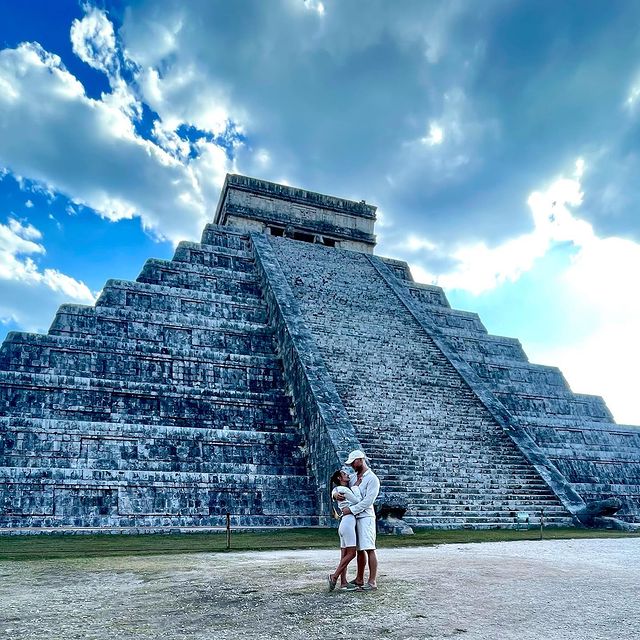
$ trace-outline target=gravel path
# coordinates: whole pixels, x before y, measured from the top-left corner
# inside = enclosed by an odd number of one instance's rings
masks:
[[[0,563],[0,638],[23,639],[205,639],[283,638],[287,640],[348,638],[364,632],[368,638],[463,638],[467,640],[600,640],[640,639],[640,538],[470,544],[380,551],[380,589],[374,593],[327,592],[324,578],[337,560],[337,551],[298,551],[60,560]]]

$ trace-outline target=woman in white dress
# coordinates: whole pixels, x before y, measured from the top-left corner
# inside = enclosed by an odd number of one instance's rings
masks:
[[[357,551],[356,530],[356,517],[352,514],[345,515],[334,507],[334,513],[340,517],[339,533],[341,550],[341,559],[334,573],[328,576],[329,590],[334,591],[340,578],[340,589],[350,589],[347,579],[347,568],[349,564],[356,556]],[[342,502],[343,507],[360,502],[362,497],[358,487],[349,487],[349,476],[345,471],[339,470],[332,475],[330,482],[330,487],[332,500],[336,500],[336,494],[342,494],[347,502]]]

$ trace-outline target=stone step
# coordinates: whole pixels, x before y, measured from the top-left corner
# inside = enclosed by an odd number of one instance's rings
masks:
[[[462,478],[443,478],[439,479],[426,477],[410,482],[390,481],[383,477],[380,482],[385,492],[391,494],[401,494],[418,499],[427,499],[431,497],[455,497],[473,495],[479,496],[502,495],[552,496],[550,489],[542,483],[524,483],[515,481],[511,478],[507,478],[501,481],[492,478],[485,481],[469,482],[464,482]]]
[[[499,357],[521,362],[529,362],[519,340],[488,334],[468,334],[457,328],[440,328],[441,333],[451,347],[465,360],[471,359],[476,360],[482,358],[491,359]]]
[[[150,314],[180,314],[190,316],[246,318],[265,323],[265,305],[261,298],[255,295],[241,294],[232,295],[167,287],[159,285],[136,282],[118,281],[109,280],[106,284],[95,306],[103,308],[130,308]]]
[[[507,453],[499,452],[500,458],[496,460],[496,454],[489,452],[473,455],[465,455],[465,452],[458,449],[449,450],[439,447],[432,447],[423,453],[416,453],[400,448],[392,454],[386,454],[377,450],[373,447],[367,446],[366,451],[369,458],[375,461],[377,466],[384,465],[392,465],[397,468],[404,468],[411,469],[414,464],[433,463],[454,463],[458,462],[480,464],[494,464],[498,462],[530,470],[530,465],[518,451],[512,451]]]
[[[514,394],[524,396],[555,400],[573,399],[574,394],[567,385],[559,385],[521,381],[507,381],[491,380],[483,378],[484,382],[491,388],[492,392],[507,394]]]
[[[242,258],[250,260],[255,264],[255,260],[252,246],[244,248],[236,248],[225,246],[189,241],[180,241],[176,247],[176,250],[187,251],[191,250],[205,253],[216,254],[231,257]]]
[[[461,468],[466,469],[468,474],[472,471],[501,474],[507,471],[511,474],[516,473],[537,477],[537,472],[533,466],[520,460],[516,462],[507,461],[500,458],[479,460],[478,458],[465,461],[464,458],[437,456],[428,456],[420,460],[414,460],[409,464],[403,464],[395,460],[384,461],[374,457],[369,458],[374,461],[376,469],[381,473],[392,473],[399,476],[412,475],[418,470],[427,468],[435,473],[440,473]]]
[[[588,482],[575,482],[571,484],[580,492],[589,493],[617,493],[623,490],[631,496],[640,496],[640,478],[636,478],[626,482],[622,481],[614,482],[603,482],[598,479]]]
[[[514,470],[504,469],[496,471],[489,468],[459,467],[441,467],[435,471],[427,465],[423,467],[417,467],[409,472],[399,472],[388,471],[383,468],[377,469],[377,474],[390,486],[397,484],[407,486],[407,483],[416,482],[419,487],[425,483],[439,483],[456,482],[460,487],[462,482],[469,482],[473,485],[490,480],[495,483],[516,484],[531,487],[544,486],[539,476],[534,473],[520,474]],[[473,478],[481,478],[481,481],[474,481]]]
[[[480,377],[487,381],[535,384],[545,387],[558,387],[562,389],[568,388],[567,382],[562,373],[557,367],[518,361],[502,361],[495,363],[486,360],[482,362],[473,362],[469,363]]]
[[[114,305],[127,305],[126,294],[130,293],[143,295],[147,294],[151,296],[158,295],[172,299],[181,298],[189,302],[205,304],[209,302],[214,302],[234,304],[240,304],[248,306],[264,307],[264,302],[261,292],[257,294],[238,292],[221,292],[213,290],[181,289],[183,288],[153,283],[141,282],[134,280],[108,279],[101,293],[110,292],[114,296],[120,296],[113,299]],[[101,300],[102,295],[97,299]],[[176,308],[176,312],[181,310]]]
[[[165,286],[232,294],[247,294],[257,296],[261,294],[259,279],[253,272],[235,272],[231,269],[217,268],[195,265],[187,263],[156,259],[148,259],[145,264],[140,274],[136,279],[139,282],[153,283]]]
[[[494,391],[495,397],[513,414],[526,420],[530,416],[538,416],[542,414],[553,416],[574,416],[594,420],[600,419],[612,422],[613,417],[601,397],[581,394],[574,394],[569,398],[547,398]]]
[[[538,430],[547,430],[552,429],[558,432],[560,437],[565,434],[578,431],[583,433],[590,432],[609,432],[618,433],[624,435],[640,435],[640,426],[632,425],[618,424],[612,421],[582,419],[578,419],[574,416],[531,416],[523,421],[523,426],[528,429],[533,436],[537,435]]]
[[[160,354],[142,354],[134,352],[118,352],[83,350],[64,350],[59,347],[53,349],[38,343],[28,346],[12,343],[3,345],[0,357],[0,368],[6,371],[28,372],[40,374],[69,375],[124,381],[167,384],[178,384],[196,388],[230,389],[260,392],[285,388],[280,364],[274,359],[270,362],[232,361],[223,355],[216,361],[206,361],[193,358],[183,359]]]
[[[253,273],[255,269],[255,262],[253,257],[250,252],[246,251],[231,250],[226,248],[194,243],[180,242],[176,248],[172,261],[202,266],[209,268],[216,268],[229,269],[235,272]]]
[[[448,433],[444,430],[435,434],[428,438],[422,437],[416,437],[414,446],[416,450],[425,452],[422,457],[417,455],[417,459],[434,455],[457,457],[463,459],[465,455],[474,453],[478,456],[478,434],[473,432],[465,434],[455,433]],[[373,438],[366,441],[359,432],[359,439],[365,448],[368,456],[373,459],[379,459],[378,446],[386,447],[387,452],[392,447],[398,454],[390,459],[398,459],[406,456],[411,460],[412,452],[410,437],[395,443],[391,439],[372,446]],[[489,456],[498,455],[506,460],[522,461],[523,457],[517,450],[515,445],[501,441],[497,435],[495,439],[481,441],[483,450],[482,455]],[[474,445],[473,436],[477,437]]]
[[[423,528],[436,529],[479,529],[483,530],[498,529],[519,529],[528,528],[522,523],[518,522],[517,518],[503,518],[492,520],[486,520],[483,515],[478,518],[461,518],[453,517],[449,518],[439,517],[404,518],[410,525],[417,529]],[[568,517],[563,518],[555,518],[545,519],[545,526],[550,528],[557,527],[566,527],[575,526],[573,519]]]
[[[194,532],[209,532],[213,529],[222,530],[226,528],[226,508],[220,508],[218,514],[199,517],[190,515],[180,517],[167,514],[156,516],[103,516],[76,518],[75,526],[70,526],[65,516],[34,516],[29,514],[30,527],[25,527],[25,516],[12,517],[0,515],[0,534],[11,529],[11,534],[24,535],[55,533],[59,531],[66,534],[99,533],[169,533],[173,534]],[[262,529],[304,527],[317,527],[324,524],[327,516],[292,514],[290,508],[286,513],[262,515],[232,514],[230,520],[232,529]]]
[[[71,450],[66,457],[62,448],[55,455],[0,455],[0,465],[4,467],[14,467],[34,469],[72,469],[117,470],[129,473],[139,471],[158,472],[209,473],[236,473],[258,475],[308,476],[304,459],[291,460],[291,451],[281,452],[282,456],[288,456],[289,465],[276,459],[277,451],[272,451],[272,461],[244,462],[239,454],[229,454],[229,460],[221,460],[214,458],[206,460],[191,459],[187,460],[176,459],[160,460],[149,457],[129,458],[117,458],[120,452],[115,449],[104,453],[113,457],[73,457]],[[126,449],[125,456],[134,448],[123,446],[119,449]],[[96,456],[96,452],[85,445],[85,449]]]
[[[553,459],[563,458],[567,458],[579,463],[589,462],[598,463],[628,463],[633,464],[640,463],[640,451],[637,446],[624,450],[612,447],[608,450],[604,450],[598,445],[585,445],[579,448],[554,447],[547,445],[542,448],[546,455]]]
[[[248,252],[251,248],[251,242],[249,236],[246,232],[239,232],[230,228],[212,224],[207,224],[203,231],[200,244],[233,249],[237,249]]]
[[[86,307],[81,311],[79,305],[63,305],[59,311],[49,333],[58,336],[110,338],[115,345],[121,340],[153,343],[159,348],[170,348],[187,349],[193,347],[213,348],[243,353],[252,352],[266,353],[273,352],[274,346],[272,329],[265,324],[243,322],[236,320],[206,320],[206,326],[184,326],[179,323],[158,324],[143,320],[130,322],[125,318],[110,317],[102,313],[96,314],[93,307]]]
[[[392,464],[375,464],[376,473],[387,478],[411,478],[412,476],[426,474],[430,477],[457,477],[461,475],[474,476],[482,475],[499,477],[507,475],[521,479],[534,479],[539,477],[536,471],[531,467],[518,467],[493,463],[485,463],[481,464],[471,461],[467,464],[462,462],[448,463],[443,462],[433,463],[426,460],[408,467],[397,466]]]
[[[94,391],[99,393],[105,392],[143,397],[178,397],[206,402],[207,400],[264,404],[279,406],[288,406],[289,399],[280,388],[261,391],[254,391],[231,388],[203,388],[181,384],[171,384],[154,382],[126,381],[115,379],[106,379],[89,376],[79,376],[11,371],[0,371],[0,385],[7,388],[19,389],[49,390],[56,389],[68,392],[75,390],[79,392]]]
[[[158,336],[163,329],[186,332],[190,329],[203,329],[211,331],[228,329],[249,333],[256,332],[271,333],[266,324],[266,315],[263,309],[223,305],[219,305],[220,315],[209,317],[202,315],[195,315],[182,316],[181,314],[167,311],[150,312],[129,307],[91,306],[65,304],[60,307],[52,324],[50,332],[69,332],[80,330],[90,334],[101,332],[107,335],[115,336],[149,332]],[[232,317],[234,312],[239,317]]]
[[[277,492],[286,489],[303,494],[312,492],[315,483],[309,476],[301,475],[294,476],[273,474],[231,473],[216,472],[212,473],[132,470],[124,471],[113,469],[88,469],[12,467],[0,467],[0,481],[32,485],[64,487],[109,488],[155,488],[196,488],[208,490],[232,490],[248,489],[271,492],[284,503],[291,500],[291,495],[283,496]]]
[[[235,445],[256,444],[275,446],[285,443],[295,444],[299,442],[302,432],[300,426],[293,422],[279,424],[276,430],[273,425],[256,424],[254,430],[243,430],[230,428],[180,427],[159,424],[153,425],[146,425],[139,423],[114,423],[110,422],[36,418],[25,416],[0,416],[0,432],[4,434],[17,433],[46,434],[41,438],[48,440],[56,436],[68,436],[68,440],[79,439],[83,437],[125,437],[163,439],[169,438],[205,441]]]
[[[533,473],[531,465],[525,462],[522,457],[515,456],[511,459],[497,455],[493,457],[488,454],[481,457],[476,457],[465,460],[464,456],[455,455],[458,452],[444,452],[438,451],[420,457],[400,456],[396,458],[382,458],[373,454],[367,454],[371,460],[375,462],[376,469],[394,470],[398,473],[406,473],[410,475],[415,469],[427,466],[431,468],[455,468],[461,466],[474,469],[478,468],[495,470],[508,469],[512,472]]]
[[[80,338],[65,335],[33,334],[18,332],[10,332],[0,348],[0,369],[6,369],[9,365],[7,359],[10,354],[22,363],[32,363],[36,366],[52,366],[51,351],[74,352],[98,357],[107,354],[115,355],[122,354],[136,354],[142,357],[149,357],[167,360],[192,361],[198,363],[227,363],[231,365],[280,368],[280,360],[273,352],[273,341],[268,342],[271,348],[267,353],[250,351],[251,344],[245,345],[245,352],[235,352],[219,349],[192,346],[188,348],[172,347],[144,341],[126,340],[95,337]],[[45,357],[48,348],[50,357]],[[239,334],[227,334],[228,337]]]
[[[542,509],[550,512],[565,511],[564,507],[552,496],[536,495],[531,496],[519,494],[490,494],[482,495],[474,494],[447,497],[423,498],[398,493],[392,495],[398,499],[402,499],[411,509],[412,513],[418,513],[423,510],[442,509],[458,509],[462,510],[491,509],[497,508],[502,509]]]
[[[467,508],[455,508],[451,505],[427,505],[417,508],[411,505],[406,514],[415,517],[433,516],[438,517],[458,517],[463,518],[468,517],[483,518],[491,520],[501,517],[509,517],[515,519],[518,512],[524,512],[539,519],[541,510],[543,510],[543,517],[547,518],[558,517],[569,517],[568,512],[560,506],[554,508],[543,506],[539,508],[533,503],[515,503],[511,505],[474,505]]]
[[[487,331],[477,313],[458,310],[438,305],[425,304],[418,300],[419,309],[426,313],[433,324],[440,328],[446,328],[459,330],[467,334],[487,335]]]
[[[133,383],[119,386],[113,381],[56,376],[39,376],[41,380],[33,380],[39,375],[8,372],[0,372],[0,416],[13,414],[44,418],[59,418],[149,424],[185,425],[192,426],[196,421],[204,427],[230,426],[240,429],[254,429],[255,425],[289,423],[291,419],[290,399],[277,392],[252,392],[216,391],[168,385]],[[82,384],[74,382],[82,380]]]
[[[257,330],[249,334],[239,329],[226,326],[213,331],[202,329],[190,329],[191,342],[176,339],[177,332],[168,329],[161,335],[138,334],[131,337],[99,334],[81,335],[53,331],[48,335],[54,339],[67,340],[76,347],[81,344],[94,345],[97,350],[113,349],[114,354],[129,350],[145,354],[155,353],[163,355],[181,355],[188,358],[192,355],[196,358],[207,359],[211,353],[224,353],[232,357],[273,357],[275,346],[273,332],[268,328]],[[41,338],[36,334],[29,334],[34,341]],[[167,336],[174,339],[164,341]],[[11,332],[8,337],[16,332]]]
[[[413,282],[402,282],[403,286],[405,286],[409,294],[416,304],[418,304],[428,312],[431,308],[436,308],[440,307],[451,308],[442,287]]]
[[[501,396],[515,396],[540,402],[561,403],[566,401],[571,402],[579,401],[588,404],[596,402],[599,405],[603,404],[602,399],[597,396],[588,396],[576,394],[567,386],[563,386],[547,384],[539,384],[534,382],[514,381],[491,381],[485,380],[486,384],[491,387],[492,392]]]

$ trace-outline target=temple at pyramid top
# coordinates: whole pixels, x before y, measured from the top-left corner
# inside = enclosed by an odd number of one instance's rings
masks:
[[[284,236],[293,239],[372,254],[376,243],[374,230],[376,207],[368,204],[364,201],[357,202],[235,174],[227,174],[214,219],[214,224],[254,231],[265,231],[275,236]]]

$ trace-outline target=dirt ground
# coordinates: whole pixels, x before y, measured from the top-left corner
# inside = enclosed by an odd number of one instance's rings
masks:
[[[160,556],[12,562],[0,562],[0,638],[23,639],[242,639],[246,638],[325,639],[357,637],[418,639],[429,638],[571,640],[640,639],[640,538],[507,542],[380,550],[380,589],[376,592],[327,592],[325,578],[337,560],[337,551],[243,552]]]

